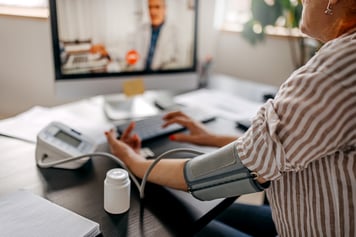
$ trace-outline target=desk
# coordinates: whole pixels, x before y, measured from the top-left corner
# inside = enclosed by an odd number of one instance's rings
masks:
[[[117,167],[116,163],[109,159],[97,157],[93,159],[81,168],[77,170],[47,169],[41,169],[36,166],[35,159],[35,144],[0,136],[0,148],[1,152],[0,159],[0,178],[1,182],[0,196],[21,189],[25,189],[44,197],[57,204],[99,223],[103,236],[161,236],[174,236],[182,234],[198,220],[223,200],[217,200],[206,202],[202,202],[193,198],[190,194],[183,192],[161,187],[153,184],[147,184],[145,199],[141,201],[135,186],[132,187],[131,196],[130,211],[120,215],[111,215],[104,211],[103,204],[103,182],[107,170]],[[158,154],[171,148],[179,146],[187,147],[191,145],[172,142],[165,138],[161,138],[144,145],[147,145]],[[223,133],[242,133],[236,129],[234,122],[221,119],[217,120],[208,124],[211,129]],[[64,110],[72,110],[78,106],[77,102],[59,107]],[[104,119],[98,110],[95,119]],[[203,148],[208,150],[213,148]]]

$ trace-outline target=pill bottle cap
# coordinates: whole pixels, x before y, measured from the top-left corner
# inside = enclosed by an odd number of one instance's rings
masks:
[[[129,181],[128,176],[128,172],[124,169],[119,168],[115,168],[110,170],[106,173],[106,181],[111,184],[116,184],[118,185],[127,183]]]

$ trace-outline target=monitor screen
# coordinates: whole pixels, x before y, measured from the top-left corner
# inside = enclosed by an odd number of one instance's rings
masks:
[[[197,0],[50,0],[50,10],[56,89],[61,95],[79,97],[120,92],[124,81],[134,79],[143,79],[144,85],[147,89],[187,90],[196,88],[198,84],[197,65]]]

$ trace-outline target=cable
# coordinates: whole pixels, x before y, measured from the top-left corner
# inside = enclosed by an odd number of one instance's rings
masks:
[[[139,189],[140,193],[140,197],[143,198],[144,196],[144,191],[148,176],[153,169],[156,164],[163,158],[167,155],[176,153],[181,152],[189,152],[198,155],[204,154],[204,153],[193,149],[187,148],[178,148],[176,149],[172,149],[165,152],[158,156],[148,168],[143,177],[141,184],[141,188]]]
[[[87,157],[103,156],[104,157],[110,158],[113,160],[126,170],[128,171],[128,173],[138,189],[140,190],[140,185],[138,181],[125,164],[120,159],[113,155],[109,153],[103,152],[93,152],[95,153],[90,153],[74,157],[71,157],[63,159],[58,161],[48,162],[44,162],[42,161],[46,158],[45,157],[41,157],[43,158],[37,162],[38,166],[42,168],[50,168],[56,165],[57,165],[70,162],[75,160]]]
[[[167,155],[182,152],[186,152],[198,155],[204,154],[204,152],[188,148],[179,148],[175,149],[172,149],[165,152],[158,156],[151,164],[148,168],[144,175],[142,180],[141,185],[133,174],[125,164],[117,157],[109,153],[103,152],[99,152],[91,153],[75,157],[67,158],[59,161],[47,162],[42,161],[46,158],[42,156],[42,159],[37,162],[38,166],[42,168],[49,168],[61,164],[87,157],[103,156],[112,159],[128,172],[129,175],[138,189],[140,194],[140,199],[144,199],[144,191],[148,177],[151,172],[155,166],[159,161]],[[206,214],[197,221],[196,225],[194,225],[188,229],[188,233],[190,234],[194,233],[195,234],[198,232],[212,220],[220,213],[234,202],[239,196],[234,197],[226,198],[220,204],[216,206]]]
[[[140,198],[143,199],[144,197],[144,191],[147,180],[148,177],[151,172],[156,164],[165,156],[171,154],[182,152],[186,152],[198,155],[204,154],[203,152],[196,150],[188,148],[178,148],[176,149],[169,150],[163,153],[154,160],[148,168],[143,177],[141,184],[139,182],[134,175],[125,164],[124,162],[123,162],[117,157],[109,153],[103,152],[98,152],[90,153],[74,157],[65,158],[61,160],[57,161],[48,162],[44,162],[45,157],[44,155],[41,159],[37,161],[37,165],[41,168],[50,168],[56,165],[57,165],[69,162],[87,157],[90,157],[101,156],[109,158],[113,160],[126,170],[134,183],[138,189],[140,194]]]

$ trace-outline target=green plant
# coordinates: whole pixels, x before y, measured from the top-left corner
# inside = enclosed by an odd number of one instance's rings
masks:
[[[251,18],[244,25],[242,33],[242,36],[254,46],[264,40],[268,26],[276,26],[285,27],[286,29],[297,28],[300,22],[302,13],[302,5],[301,0],[251,0]],[[307,46],[304,37],[298,37],[293,40],[289,40],[292,60],[295,68],[298,68],[304,64],[316,51],[318,46]]]
[[[250,43],[254,45],[261,41],[263,41],[265,37],[265,31],[267,26],[275,26],[279,25],[288,28],[293,28],[298,27],[301,17],[302,7],[301,0],[251,0],[251,17],[249,21],[245,24],[242,33],[243,37],[249,41]]]

